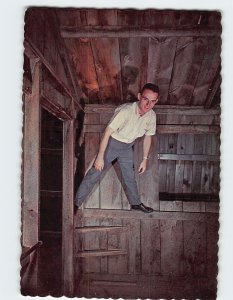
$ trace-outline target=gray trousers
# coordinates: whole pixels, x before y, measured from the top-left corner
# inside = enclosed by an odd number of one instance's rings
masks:
[[[86,175],[82,181],[80,186],[76,194],[75,201],[76,206],[80,207],[92,190],[95,184],[97,183],[100,176],[109,166],[116,158],[119,163],[124,181],[126,187],[128,200],[131,205],[137,205],[141,203],[139,195],[135,178],[134,166],[133,151],[132,147],[133,143],[128,144],[116,140],[110,137],[108,145],[105,151],[104,160],[104,167],[102,171],[98,171],[93,167],[88,171]]]

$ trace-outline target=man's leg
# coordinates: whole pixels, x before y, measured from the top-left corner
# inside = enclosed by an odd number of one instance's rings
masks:
[[[127,149],[124,150],[118,158],[118,160],[121,170],[124,181],[127,191],[127,196],[130,204],[133,205],[139,205],[141,202],[140,197],[138,191],[137,184],[135,178],[134,164],[133,157],[133,151],[131,147]]]
[[[147,213],[153,212],[153,209],[144,205],[145,204],[141,203],[140,197],[138,191],[137,184],[135,178],[135,174],[133,156],[133,152],[132,148],[125,150],[118,158],[118,161],[121,169],[123,178],[126,186],[127,192],[127,196],[132,209],[139,210],[140,210]]]
[[[75,206],[80,207],[92,190],[95,184],[97,183],[100,176],[106,169],[110,164],[116,157],[117,155],[114,150],[111,146],[112,144],[111,140],[110,140],[106,150],[105,152],[104,161],[104,167],[102,171],[100,171],[96,170],[92,165],[92,168],[88,171],[86,175],[83,179],[79,187],[75,197]]]

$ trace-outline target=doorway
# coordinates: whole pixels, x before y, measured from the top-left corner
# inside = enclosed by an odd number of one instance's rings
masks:
[[[41,124],[40,167],[41,171],[40,180],[40,199],[39,214],[40,218],[39,235],[43,245],[40,250],[39,265],[39,286],[40,296],[44,296],[48,295],[57,296],[61,296],[62,246],[62,213],[63,167],[63,122],[43,108],[41,110]]]

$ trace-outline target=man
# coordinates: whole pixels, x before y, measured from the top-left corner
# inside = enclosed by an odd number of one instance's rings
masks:
[[[158,101],[159,93],[159,87],[150,83],[146,83],[138,95],[138,101],[133,103],[127,103],[122,105],[116,109],[114,114],[105,130],[103,137],[100,144],[98,153],[92,167],[87,173],[82,182],[77,192],[75,199],[75,211],[79,208],[93,188],[102,172],[110,165],[113,160],[117,159],[119,163],[124,181],[126,186],[128,200],[133,210],[140,210],[146,213],[151,213],[153,209],[144,205],[140,200],[134,173],[133,144],[138,137],[144,136],[143,145],[143,156],[138,171],[140,175],[146,170],[149,152],[151,144],[151,137],[155,134],[156,126],[156,115],[152,109]]]

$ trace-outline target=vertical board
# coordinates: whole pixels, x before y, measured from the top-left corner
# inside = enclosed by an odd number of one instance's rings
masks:
[[[24,118],[24,127],[23,164],[23,191],[22,214],[22,244],[26,247],[31,247],[39,241],[39,206],[40,172],[40,91],[41,87],[40,72],[40,63],[34,61],[34,67],[32,87],[32,91],[31,95],[25,95],[24,103],[25,107]]]
[[[91,162],[92,162],[98,151],[100,139],[99,135],[101,134],[97,133],[85,133],[85,169],[87,169]],[[84,203],[85,208],[99,208],[100,203],[99,190],[99,180],[96,185],[94,187],[92,191],[86,200],[86,203]]]
[[[108,234],[108,250],[113,250],[117,249],[122,250],[126,250],[126,249],[130,251],[130,249],[127,249],[128,245],[128,235],[125,234],[130,232],[126,231],[109,231]],[[128,266],[127,255],[120,255],[118,256],[109,256],[108,259],[108,273],[111,274],[127,274],[128,272]],[[116,219],[112,220],[111,226],[122,226],[122,220],[119,220]]]
[[[148,62],[147,77],[147,81],[153,83],[158,84],[160,90],[159,105],[167,102],[168,95],[171,75],[172,75],[173,66],[177,42],[177,38],[170,38],[172,37],[164,38],[166,37],[160,38],[152,37],[149,39]]]
[[[109,169],[100,177],[100,183],[99,187],[100,193],[100,208],[103,209],[118,209],[122,208],[121,193],[121,177],[119,178],[116,173],[114,167],[111,165]]]
[[[117,38],[92,38],[91,41],[97,76],[100,89],[100,95],[103,102],[103,98],[108,103],[122,103],[121,72],[121,68],[119,52],[119,43]]]
[[[156,210],[159,208],[158,182],[156,165],[157,156],[155,156],[155,150],[156,142],[154,137],[152,137],[152,141],[151,148],[149,154],[149,158],[147,162],[147,167],[146,171],[142,174],[138,175],[138,188],[140,196],[142,202]],[[139,139],[137,143],[137,146],[135,150],[135,155],[137,158],[137,163],[135,167],[135,172],[138,172],[138,169],[143,157],[143,139]]]
[[[183,189],[183,185],[184,169],[184,162],[179,160],[176,163],[175,180],[175,193],[182,193]]]
[[[191,100],[199,72],[200,66],[204,56],[205,51],[204,38],[188,37],[180,37],[178,39],[175,57],[173,69],[173,75],[171,83],[169,89],[169,99],[171,104],[187,105],[191,103]]]
[[[219,56],[221,45],[221,37],[207,37],[205,42],[205,54],[200,70],[193,95],[193,100],[192,98],[193,105],[204,105],[209,91],[210,85],[210,84],[213,80],[216,74],[216,72],[220,64],[221,57]]]
[[[63,190],[62,209],[62,273],[63,291],[64,295],[72,295],[74,288],[74,255],[73,251],[74,247],[74,230],[73,205],[74,194],[73,196],[74,184],[73,168],[74,160],[74,120],[70,120],[65,122],[64,121],[63,130],[63,182],[62,186]]]
[[[127,226],[129,230],[128,239],[128,247],[127,251],[128,255],[127,254],[128,268],[129,268],[128,273],[131,274],[140,274],[141,272],[141,239],[140,220],[132,219],[126,219],[124,220],[123,221],[123,226]]]
[[[146,274],[148,276],[158,274],[161,272],[161,260],[160,237],[160,225],[159,220],[143,220],[142,218],[141,223],[141,254],[142,274]]]
[[[184,265],[185,275],[194,276],[204,276],[206,273],[206,222],[201,222],[195,221],[190,220],[190,221],[183,221],[184,231]]]
[[[93,272],[100,273],[101,271],[101,258],[99,257],[86,257],[84,258],[80,258],[83,260],[82,264],[84,273],[89,273]],[[99,236],[100,238],[100,233],[94,232],[89,232],[88,233],[84,235],[83,242],[83,249],[86,250],[99,250],[100,246],[100,241]],[[84,219],[84,225],[85,227],[92,226],[99,226],[100,222],[98,219],[93,218],[91,219]]]
[[[146,73],[148,60],[147,58],[148,38],[141,38],[123,38],[119,39],[120,46],[121,62],[122,70],[121,68],[122,82],[122,86],[123,96],[124,102],[128,102],[137,101],[137,96],[143,86],[147,81],[147,75]]]
[[[91,26],[100,25],[100,26],[109,25],[117,25],[117,11],[113,9],[99,9],[101,10],[93,9],[88,9],[86,12],[87,24]]]
[[[69,51],[69,57],[75,68],[77,81],[83,92],[88,100],[88,103],[95,103],[100,101],[99,85],[98,82],[94,61],[90,40],[91,39],[85,38],[79,38],[75,39],[65,39],[65,43]]]
[[[182,221],[172,220],[160,220],[161,242],[161,271],[162,275],[169,275],[167,274],[176,275],[183,275],[183,259],[182,261],[183,253],[183,226]]]

